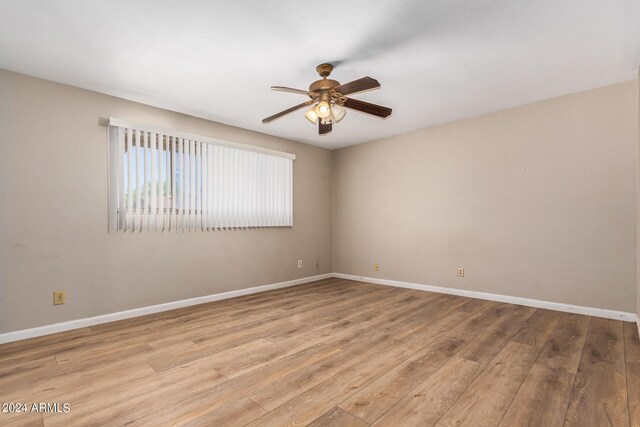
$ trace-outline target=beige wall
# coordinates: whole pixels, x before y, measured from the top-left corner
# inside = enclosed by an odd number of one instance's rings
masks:
[[[637,80],[559,98],[331,152],[314,147],[0,70],[0,333],[160,303],[331,272],[370,276],[626,311],[640,310],[640,280],[636,280],[637,257],[636,190],[638,164],[638,89]],[[294,228],[187,234],[107,234],[107,198],[106,129],[98,125],[99,118],[113,116],[295,153],[294,188]],[[52,290],[67,289],[69,299],[65,306],[52,307]],[[465,267],[465,278],[456,278],[455,269]],[[295,267],[298,258],[305,259],[304,269]],[[379,272],[372,271],[374,261],[382,264]]]
[[[419,131],[336,151],[333,160],[333,256],[335,272],[450,287],[631,312],[636,308],[636,259],[637,81],[635,80]],[[465,267],[465,278],[456,277],[456,267]],[[373,262],[380,262],[380,272],[372,271]]]
[[[637,222],[637,263],[636,294],[636,313],[638,317],[637,323],[640,333],[640,193],[640,118],[640,68],[638,71],[638,81],[636,102],[637,114],[638,112],[636,127],[637,147],[637,157],[638,161],[637,168],[637,180],[638,180],[636,189],[637,199],[637,208],[636,212]]]
[[[331,152],[319,148],[186,116],[92,92],[44,81],[0,70],[0,332],[10,331],[133,308],[331,272]],[[107,152],[106,129],[98,125],[99,118],[110,116],[185,130],[189,132],[295,153],[294,172],[294,227],[289,229],[244,230],[194,234],[107,234]],[[63,306],[52,306],[52,291],[56,289],[66,289],[68,302]],[[305,260],[304,268],[297,269],[297,259]],[[321,266],[318,272],[313,265],[316,259]]]

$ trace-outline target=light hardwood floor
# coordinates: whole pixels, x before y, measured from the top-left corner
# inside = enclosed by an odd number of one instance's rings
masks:
[[[0,401],[5,402],[69,403],[69,413],[0,413],[0,425],[198,425],[261,426],[302,425],[325,426],[454,426],[561,426],[640,426],[640,344],[635,324],[506,304],[335,279],[317,282],[73,331],[0,346]]]

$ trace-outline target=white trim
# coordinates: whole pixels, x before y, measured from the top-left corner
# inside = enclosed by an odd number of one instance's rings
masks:
[[[635,313],[572,305],[568,304],[545,301],[519,297],[482,292],[435,286],[385,279],[365,277],[339,273],[334,273],[334,277],[351,280],[424,291],[448,294],[473,298],[527,306],[565,312],[618,320],[634,322],[638,319]]]
[[[257,146],[227,141],[215,138],[189,133],[178,130],[167,128],[110,117],[107,125],[145,131],[155,133],[183,138],[211,144],[261,153],[288,158],[295,160],[295,154],[279,151]]]
[[[270,290],[288,287],[330,278],[337,278],[410,289],[461,296],[527,306],[565,312],[592,316],[625,321],[636,322],[640,333],[640,317],[634,313],[573,305],[483,292],[442,287],[385,279],[365,277],[339,273],[328,273],[320,275],[260,286],[177,301],[75,320],[0,334],[0,344],[101,324],[180,308],[262,292]]]
[[[79,319],[28,329],[4,333],[0,334],[0,344],[81,328],[160,312],[221,300],[302,284],[334,277],[332,273],[319,275],[260,286],[215,294],[133,309],[102,315],[87,318]]]

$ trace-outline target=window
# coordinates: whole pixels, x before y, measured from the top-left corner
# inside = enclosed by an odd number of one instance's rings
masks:
[[[109,212],[110,231],[203,231],[230,228],[283,227],[292,226],[292,180],[294,155],[256,147],[228,142],[111,118],[109,122],[109,153],[110,169]]]

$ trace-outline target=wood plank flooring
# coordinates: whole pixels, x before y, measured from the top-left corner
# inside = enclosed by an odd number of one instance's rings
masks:
[[[0,402],[13,403],[69,403],[70,412],[0,413],[0,426],[151,425],[281,426],[286,425],[337,426],[605,426],[640,426],[640,342],[635,324],[506,304],[335,279],[328,280],[96,326],[0,346]]]

